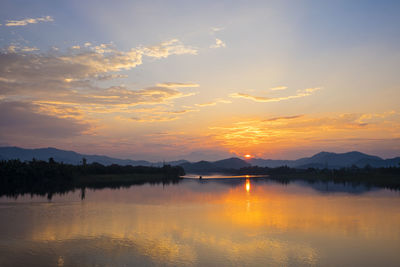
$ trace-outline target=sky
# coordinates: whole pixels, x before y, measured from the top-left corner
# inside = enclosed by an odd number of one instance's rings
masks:
[[[395,1],[122,1],[39,1],[1,0],[0,16],[0,146],[17,146],[27,148],[54,147],[89,154],[101,154],[115,157],[156,161],[184,159],[193,160],[215,160],[233,156],[279,159],[295,159],[323,151],[344,152],[355,150],[387,158],[400,156],[400,1]]]

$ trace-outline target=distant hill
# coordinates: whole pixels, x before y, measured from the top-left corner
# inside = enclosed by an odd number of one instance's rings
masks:
[[[80,154],[73,151],[60,150],[55,148],[23,149],[25,148],[11,147],[0,147],[0,159],[4,160],[15,159],[19,159],[22,161],[29,161],[34,158],[38,160],[43,160],[47,161],[51,157],[58,162],[62,162],[72,164],[81,164],[82,158],[86,158],[88,163],[97,162],[104,165],[118,164],[121,165],[129,165],[138,166],[136,165],[149,166],[153,164],[146,161],[137,161],[126,159],[118,159],[100,155],[92,155]]]
[[[106,165],[117,164],[121,165],[144,166],[161,166],[164,164],[169,164],[174,166],[179,165],[183,167],[187,173],[200,173],[223,172],[230,169],[238,169],[249,166],[272,167],[286,166],[296,168],[317,168],[321,169],[325,168],[336,169],[344,167],[349,167],[354,165],[358,167],[364,167],[369,164],[372,167],[389,167],[394,166],[399,167],[400,157],[389,159],[383,159],[379,157],[355,151],[344,153],[321,152],[309,157],[302,158],[295,160],[278,160],[254,158],[249,160],[244,160],[237,158],[230,158],[217,161],[201,161],[192,163],[186,160],[182,160],[167,162],[152,162],[141,160],[119,159],[101,155],[89,155],[77,153],[73,151],[69,151],[52,148],[26,149],[17,147],[0,147],[0,160],[17,159],[24,161],[29,161],[33,158],[47,161],[51,156],[55,161],[73,164],[81,164],[82,158],[86,158],[88,163],[97,162]]]
[[[0,147],[0,160],[19,159],[22,161],[29,161],[34,158],[38,160],[43,160],[47,161],[51,157],[58,162],[62,162],[72,164],[82,164],[82,158],[86,158],[87,163],[91,163],[96,162],[105,165],[117,164],[120,165],[145,166],[150,166],[159,167],[164,165],[162,164],[167,164],[175,166],[188,162],[189,161],[183,160],[174,161],[168,162],[152,162],[141,160],[119,159],[101,155],[92,155],[82,154],[72,151],[62,150],[54,148],[49,148],[27,149],[16,147]]]
[[[311,157],[306,157],[295,160],[291,160],[251,159],[247,161],[252,165],[256,165],[262,167],[276,167],[285,165],[289,167],[298,168],[325,168],[336,169],[344,167],[349,167],[354,165],[358,167],[364,167],[369,164],[372,167],[382,167],[399,166],[400,157],[385,160],[379,157],[370,155],[355,151],[344,153],[321,152],[316,154]]]
[[[299,167],[306,166],[310,164],[320,164],[327,168],[333,168],[348,167],[354,165],[361,160],[371,161],[382,160],[382,159],[376,156],[372,156],[360,152],[354,151],[353,152],[341,153],[321,152],[316,154],[309,158],[303,158],[296,160],[295,167]]]
[[[242,159],[231,157],[233,158],[230,158],[222,160],[212,162],[212,164],[216,166],[217,168],[226,169],[238,169],[251,166],[252,165]]]
[[[277,160],[267,159],[255,158],[251,158],[253,159],[245,160],[249,163],[254,166],[267,167],[273,168],[283,166],[287,166],[292,167],[292,163],[295,161],[289,160]]]
[[[184,168],[185,172],[190,173],[204,173],[221,172],[224,170],[220,168],[219,168],[212,163],[213,162],[203,161],[198,161],[200,162],[191,163],[189,162],[179,165]]]
[[[228,158],[230,159],[226,159],[213,162],[205,161],[201,161],[193,163],[188,162],[180,165],[184,168],[187,173],[213,173],[223,172],[230,169],[238,169],[251,166],[252,165],[242,159],[236,158]]]

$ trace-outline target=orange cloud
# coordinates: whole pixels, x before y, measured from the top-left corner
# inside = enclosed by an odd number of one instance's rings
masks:
[[[233,103],[229,100],[220,99],[218,98],[213,101],[199,104],[195,104],[195,105],[200,107],[213,106],[217,105],[219,103],[224,103],[226,104]]]
[[[307,88],[302,90],[298,90],[296,94],[294,95],[287,96],[281,97],[270,97],[254,96],[249,94],[243,93],[234,93],[230,95],[230,97],[235,98],[242,98],[252,100],[256,102],[278,102],[286,100],[300,98],[312,95],[314,92],[319,90],[322,88],[317,87],[315,88]]]
[[[164,83],[159,83],[156,85],[160,87],[173,88],[188,88],[199,87],[200,85],[196,83],[184,83],[170,82],[166,82]]]
[[[216,126],[208,128],[214,133],[213,138],[223,146],[231,151],[241,155],[249,152],[257,154],[264,153],[268,151],[276,151],[286,149],[294,149],[300,147],[314,147],[317,141],[319,146],[324,143],[340,142],[349,143],[354,142],[355,135],[361,143],[367,143],[373,138],[378,138],[381,140],[392,140],[400,137],[400,114],[392,111],[379,114],[339,114],[327,116],[320,116],[302,115],[275,117],[268,119],[251,119],[239,121],[223,126]]]

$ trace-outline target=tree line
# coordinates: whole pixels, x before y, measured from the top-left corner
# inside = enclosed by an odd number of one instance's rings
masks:
[[[400,190],[400,167],[374,168],[368,165],[362,168],[352,165],[354,166],[337,169],[321,169],[313,168],[301,169],[291,168],[287,166],[278,167],[274,168],[253,166],[249,167],[245,167],[238,170],[232,170],[237,174],[244,175],[248,174],[259,175],[268,175],[270,179],[274,179],[280,181],[289,182],[293,180],[304,180],[312,183],[320,181],[325,182],[329,182],[358,185],[363,184],[369,186],[374,186]]]
[[[47,161],[33,159],[30,161],[10,160],[4,160],[0,161],[0,195],[15,196],[28,193],[33,194],[46,195],[50,196],[54,193],[64,193],[79,188],[96,188],[129,186],[135,184],[142,184],[147,182],[154,183],[164,183],[177,182],[185,173],[183,167],[166,165],[159,167],[137,166],[128,165],[124,166],[114,164],[107,166],[95,162],[88,164],[85,158],[82,159],[82,164],[78,165],[67,164],[60,162],[56,162],[52,157]]]

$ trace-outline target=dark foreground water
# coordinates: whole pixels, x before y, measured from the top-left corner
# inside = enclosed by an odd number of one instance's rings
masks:
[[[203,180],[186,179],[178,184],[165,186],[161,185],[141,185],[119,190],[105,189],[96,191],[86,190],[83,201],[79,191],[55,197],[49,202],[46,197],[23,196],[16,199],[0,197],[0,266],[220,266],[400,266],[400,192],[379,189],[328,184],[293,183],[286,185],[264,180],[239,179]]]

